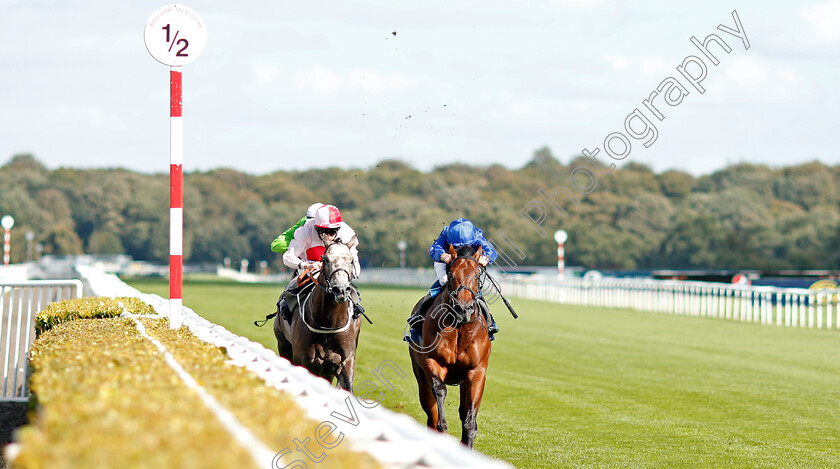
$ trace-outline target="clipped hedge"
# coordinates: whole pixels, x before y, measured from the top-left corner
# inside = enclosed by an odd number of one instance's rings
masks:
[[[20,451],[12,466],[21,468],[204,467],[252,467],[251,458],[229,434],[198,398],[177,376],[154,345],[139,333],[133,319],[116,317],[125,309],[135,313],[153,313],[151,306],[132,298],[86,298],[53,303],[39,315],[39,335],[31,349],[31,389],[38,403],[37,410],[17,435]],[[143,318],[143,323],[149,335],[160,341],[188,373],[271,449],[296,448],[295,439],[313,438],[318,423],[309,419],[289,395],[267,385],[253,373],[228,363],[229,358],[224,350],[199,340],[186,327],[170,330],[167,319]],[[370,455],[353,451],[345,444],[324,452],[326,458],[317,466],[327,468],[380,468]]]
[[[70,299],[51,303],[35,317],[36,337],[60,323],[77,319],[111,318],[119,316],[125,310],[135,314],[155,314],[154,308],[138,298],[126,297],[111,298],[107,297],[86,297],[88,298]]]
[[[21,449],[11,466],[18,468],[113,468],[120,467],[143,468],[179,467],[249,467],[249,455],[234,442],[213,416],[167,365],[153,344],[140,335],[131,319],[114,318],[68,321],[58,324],[37,339],[31,350],[31,388],[39,403],[38,411],[16,435]]]

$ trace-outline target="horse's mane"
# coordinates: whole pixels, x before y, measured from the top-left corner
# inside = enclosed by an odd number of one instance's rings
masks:
[[[472,256],[474,255],[476,251],[474,247],[470,245],[462,245],[462,246],[455,248],[457,256]]]

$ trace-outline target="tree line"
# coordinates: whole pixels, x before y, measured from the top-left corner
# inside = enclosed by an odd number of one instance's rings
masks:
[[[429,267],[428,247],[445,225],[459,216],[471,219],[504,251],[507,265],[556,265],[556,244],[550,235],[545,238],[519,213],[540,191],[568,183],[570,172],[583,163],[582,158],[563,163],[542,147],[524,167],[444,165],[425,173],[400,160],[386,160],[366,169],[327,168],[254,175],[230,169],[189,172],[184,175],[184,258],[187,263],[221,263],[227,256],[235,262],[248,258],[252,266],[265,259],[274,270],[282,268],[280,256],[270,251],[269,242],[298,220],[313,201],[335,204],[360,237],[360,258],[366,266],[399,266],[398,241],[407,241],[406,265]],[[602,269],[696,268],[705,269],[757,269],[770,272],[786,269],[835,269],[840,263],[840,193],[837,189],[840,167],[815,162],[778,168],[753,164],[735,164],[698,178],[676,169],[659,173],[633,161],[597,179],[597,189],[581,197],[578,205],[565,204],[566,216],[549,213],[543,226],[549,234],[560,228],[570,234],[565,246],[567,264]],[[143,174],[123,169],[48,169],[31,154],[19,154],[0,167],[0,215],[13,215],[12,262],[27,259],[26,231],[31,231],[45,254],[130,254],[134,259],[168,263],[169,250],[169,174]]]

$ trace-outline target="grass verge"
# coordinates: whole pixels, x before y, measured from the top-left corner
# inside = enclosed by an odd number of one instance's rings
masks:
[[[767,326],[716,319],[665,315],[604,308],[588,308],[512,299],[521,319],[515,321],[495,304],[492,308],[502,331],[493,344],[485,394],[478,417],[479,433],[475,448],[524,468],[599,467],[751,468],[758,467],[840,467],[840,426],[840,335],[834,331]],[[416,387],[402,333],[410,309],[424,292],[419,289],[362,286],[363,302],[375,325],[364,325],[359,344],[356,380],[376,380],[371,373],[383,359],[394,360],[408,376],[391,380],[397,388],[385,392],[383,405],[426,422],[416,397]],[[246,285],[223,281],[184,282],[184,302],[204,317],[276,350],[271,327],[255,328],[253,322],[271,311],[283,285]],[[446,408],[451,434],[459,436],[457,388],[450,388]],[[131,284],[144,291],[167,295],[166,282],[135,281]]]

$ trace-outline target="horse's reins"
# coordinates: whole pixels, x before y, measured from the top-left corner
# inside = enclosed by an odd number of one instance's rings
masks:
[[[477,303],[479,299],[482,286],[481,275],[486,273],[485,267],[480,264],[473,256],[461,255],[453,258],[447,266],[447,276],[451,279],[450,267],[457,259],[468,259],[474,262],[476,262],[480,270],[478,292],[469,287],[462,284],[453,290],[449,284],[448,286],[450,299],[453,304],[460,304],[461,302],[457,295],[462,290],[466,290],[473,294],[474,300]],[[477,314],[473,320],[465,323],[463,325],[471,324],[479,320],[482,314]],[[481,309],[480,305],[476,304],[475,307]]]
[[[447,273],[448,275],[452,263],[459,259],[468,259],[472,261],[477,263],[480,270],[479,277],[479,286],[478,288],[480,292],[483,283],[480,279],[481,275],[485,273],[485,267],[480,264],[474,257],[470,256],[462,255],[463,256],[458,256],[452,259],[448,265],[447,263]],[[479,293],[469,287],[463,285],[459,285],[456,290],[449,293],[454,301],[456,295],[462,290],[466,290],[472,293],[476,299],[479,297]]]
[[[351,324],[353,319],[352,310],[352,300],[348,302],[348,319],[346,325],[336,328],[316,328],[310,325],[306,319],[306,305],[311,303],[312,297],[312,291],[307,296],[304,301],[300,301],[300,293],[294,294],[298,297],[299,310],[299,314],[304,325],[312,332],[322,334],[333,334],[342,332],[348,329]],[[326,279],[327,286],[322,285],[320,282],[315,282],[316,286],[321,288],[326,293],[331,294],[332,292],[328,288],[333,277],[338,271],[343,271],[349,274],[346,269],[336,269]],[[313,270],[312,275],[318,272]]]
[[[358,293],[358,287],[351,281],[354,277],[353,273],[344,268],[334,269],[327,279],[327,287],[324,286],[319,283],[315,282],[318,286],[328,293],[333,293],[327,289],[330,285],[333,276],[338,272],[345,272],[351,280],[350,284],[353,289]],[[367,320],[369,324],[373,324],[369,317],[362,311],[360,314]],[[351,266],[355,266],[355,261],[351,261]],[[336,244],[345,244],[339,240]],[[352,305],[352,298],[351,303]]]
[[[306,322],[304,311],[304,305],[311,297],[311,292],[307,292],[306,287],[299,292],[294,294],[298,300],[299,309],[301,310],[301,318],[304,324],[313,332],[326,334],[342,332],[347,329],[352,322],[353,318],[353,314],[352,309],[353,305],[352,298],[348,305],[348,323],[344,326],[339,328],[315,329]],[[353,276],[351,272],[343,268],[332,270],[332,272],[326,279],[327,286],[322,285],[313,278],[320,270],[311,269],[306,271],[307,276],[311,279],[313,284],[328,293],[332,293],[329,287],[333,277],[336,273],[344,271],[351,280]],[[270,319],[277,315],[276,312],[266,316],[265,320],[261,321],[254,321],[254,326],[261,327]],[[300,293],[308,293],[304,301],[300,302]],[[372,321],[364,312],[360,312],[371,325]],[[351,287],[358,292],[358,287],[350,281]],[[339,241],[338,244],[344,244]]]
[[[324,290],[324,291],[328,293],[332,293],[330,289],[329,289],[332,278],[336,273],[341,272],[345,272],[348,276],[348,278],[353,278],[351,273],[347,269],[339,268],[334,270],[327,278],[326,281],[327,285],[325,286],[317,282],[315,282],[317,286]],[[317,273],[317,271],[312,274]]]
[[[500,287],[497,282],[489,273],[483,265],[478,264],[485,278],[489,279],[491,283],[495,288],[499,294],[505,305],[514,318],[517,320],[518,316],[510,303],[503,295]],[[474,297],[477,299],[479,295],[474,291],[471,288],[460,285],[456,291],[450,293],[453,299],[461,289],[465,289],[473,293]],[[452,263],[456,260],[462,258],[469,259],[473,261],[478,262],[474,257],[461,255],[463,256],[458,256],[451,260],[449,264],[447,264],[447,274],[449,274],[449,270]],[[481,290],[483,282],[479,280],[479,290]]]
[[[302,304],[299,300],[300,317],[305,326],[312,332],[322,334],[330,334],[339,333],[347,330],[351,324],[353,320],[352,308],[353,304],[352,301],[348,301],[347,315],[348,317],[347,323],[343,326],[338,328],[319,328],[317,329],[311,326],[306,320],[306,312],[305,314],[306,304],[311,302],[312,295],[310,294]]]

